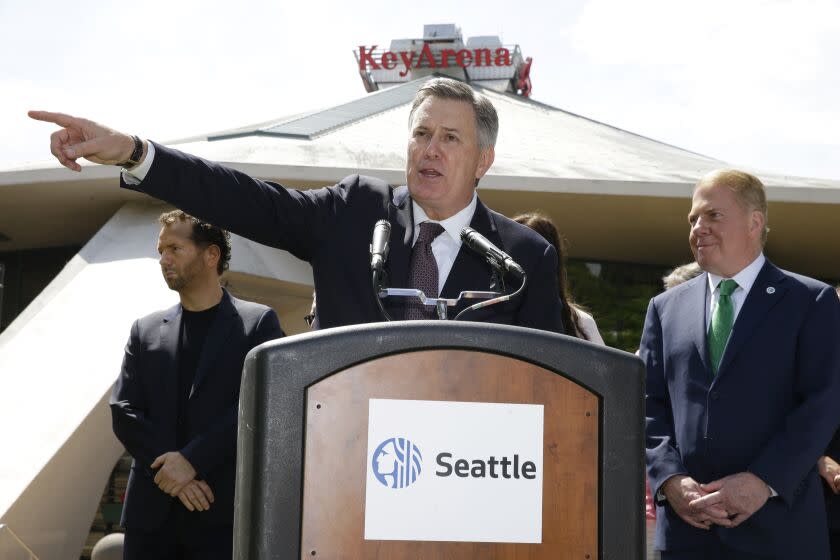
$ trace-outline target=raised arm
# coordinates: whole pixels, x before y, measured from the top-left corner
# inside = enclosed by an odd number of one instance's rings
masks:
[[[359,176],[349,177],[333,187],[304,191],[289,189],[277,184],[255,179],[234,169],[142,139],[142,153],[133,159],[138,162],[137,169],[144,169],[143,161],[150,158],[142,178],[122,176],[122,186],[144,193],[169,203],[201,219],[257,242],[289,251],[302,260],[311,261],[320,244],[332,235],[340,212],[349,204],[349,190],[359,183]],[[135,148],[134,138],[92,121],[59,113],[32,111],[28,115],[34,119],[52,123],[62,127],[51,135],[51,153],[68,169],[80,172],[79,157],[101,164],[121,164],[130,159]]]

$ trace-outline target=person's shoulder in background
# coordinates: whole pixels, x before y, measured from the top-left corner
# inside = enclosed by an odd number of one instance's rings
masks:
[[[598,344],[606,346],[605,342],[600,334],[596,323],[592,315],[580,309],[576,309],[573,311],[577,314],[583,334],[588,341]]]

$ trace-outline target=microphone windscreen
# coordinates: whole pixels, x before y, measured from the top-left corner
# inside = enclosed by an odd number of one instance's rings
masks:
[[[377,221],[375,225],[375,228],[384,227],[388,234],[390,234],[391,226],[390,222],[386,220],[382,219],[382,220]]]

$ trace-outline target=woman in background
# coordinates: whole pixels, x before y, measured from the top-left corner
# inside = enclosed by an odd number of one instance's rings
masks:
[[[558,287],[559,295],[562,305],[562,318],[565,330],[565,334],[590,341],[598,344],[605,345],[604,341],[599,332],[594,318],[582,308],[574,302],[568,289],[568,285],[566,269],[566,246],[565,239],[561,236],[552,220],[545,215],[538,212],[527,212],[514,217],[513,220],[534,230],[555,247],[558,255]]]

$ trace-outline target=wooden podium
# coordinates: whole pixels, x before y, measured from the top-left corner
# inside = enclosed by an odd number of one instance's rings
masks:
[[[523,559],[640,559],[644,557],[644,473],[643,468],[644,366],[636,356],[556,334],[524,328],[462,322],[414,321],[354,326],[301,335],[262,345],[251,352],[246,362],[241,391],[237,466],[234,557],[240,560],[309,558],[336,559],[458,559],[462,558]],[[371,399],[528,404],[544,406],[542,485],[542,537],[540,543],[464,542],[365,540],[365,496],[368,455],[368,404]]]

